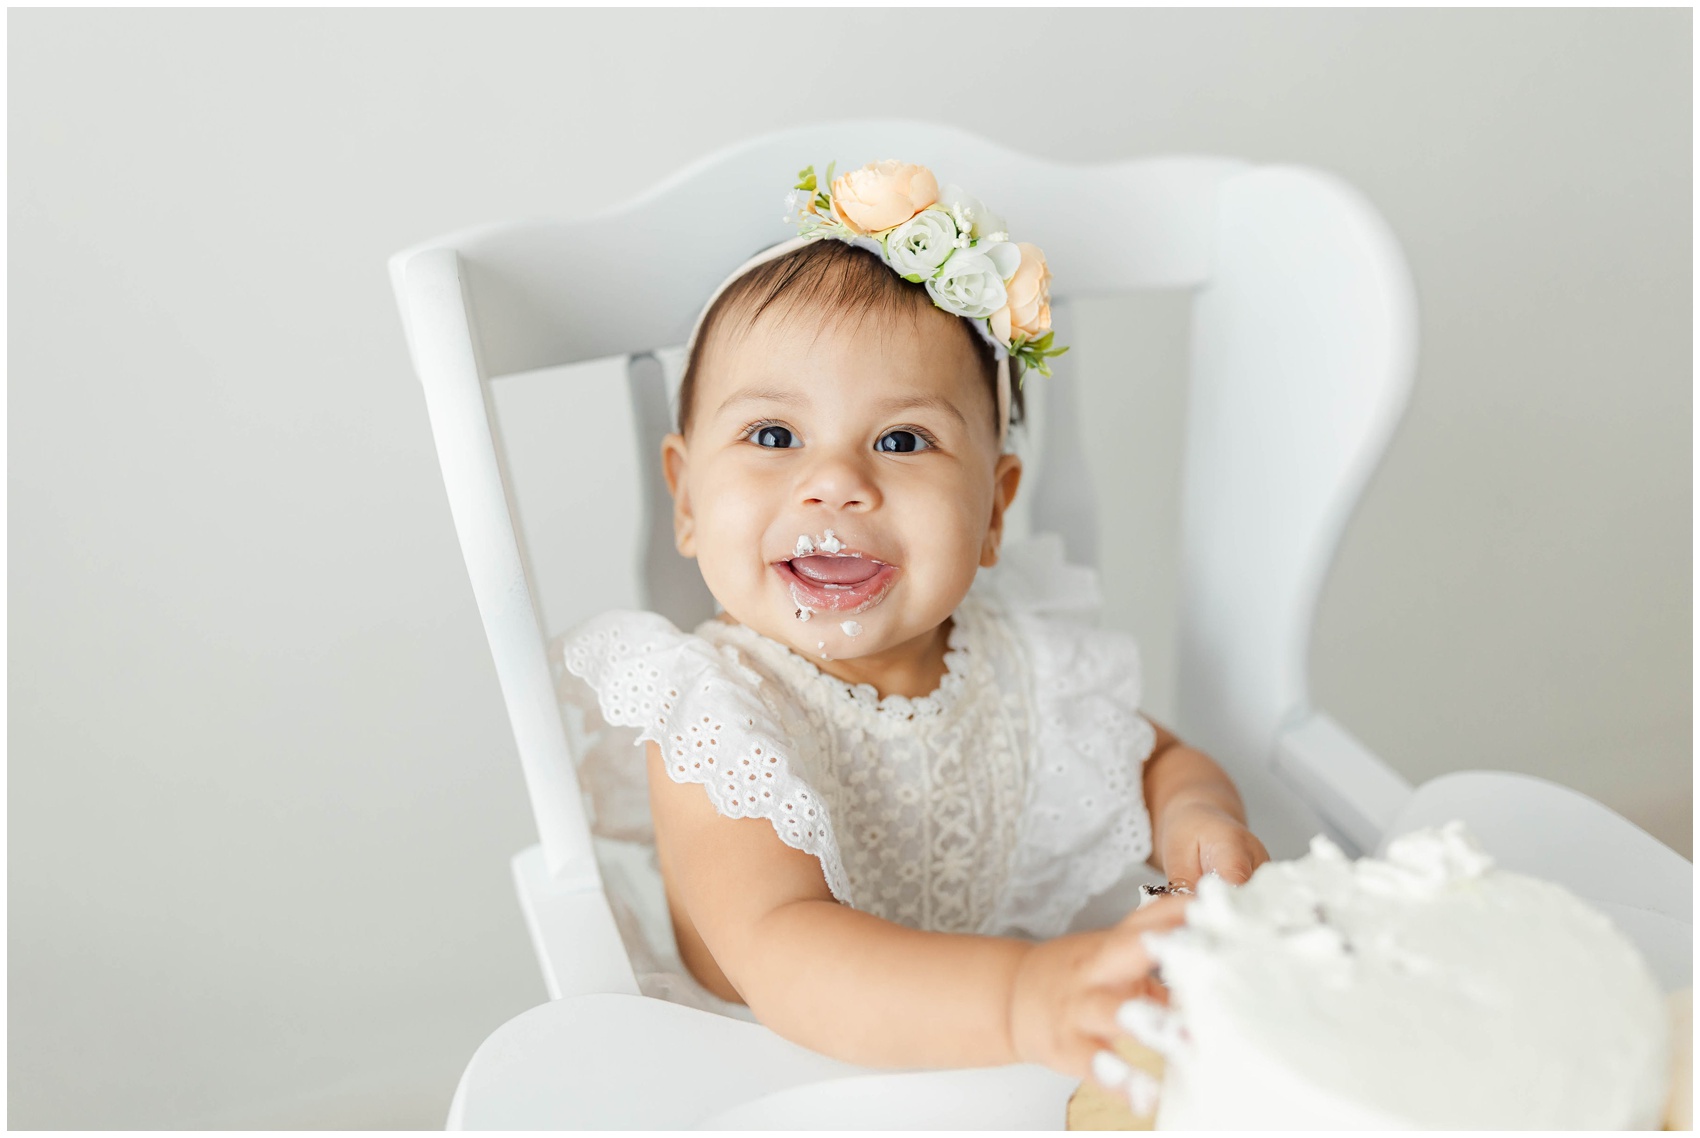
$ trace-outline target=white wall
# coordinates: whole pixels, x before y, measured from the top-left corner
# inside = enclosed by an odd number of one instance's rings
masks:
[[[506,876],[506,857],[532,838],[518,770],[387,289],[383,258],[404,244],[477,221],[607,207],[714,148],[774,127],[839,116],[930,115],[1037,154],[1080,162],[1179,150],[1308,163],[1342,173],[1383,210],[1410,256],[1422,299],[1422,365],[1411,410],[1353,521],[1324,595],[1313,657],[1317,702],[1415,779],[1469,765],[1528,770],[1580,786],[1687,853],[1691,847],[1691,14],[1685,10],[577,11],[22,10],[10,13],[10,1121],[15,1127],[439,1126],[460,1067],[486,1032],[543,997]],[[1139,591],[1112,615],[1152,649],[1154,706],[1167,701],[1174,427],[1182,404],[1183,299],[1097,301],[1084,315],[1082,366],[1109,408],[1085,437],[1105,479],[1131,488],[1106,557]],[[1110,383],[1089,334],[1123,330],[1145,345],[1140,384]]]

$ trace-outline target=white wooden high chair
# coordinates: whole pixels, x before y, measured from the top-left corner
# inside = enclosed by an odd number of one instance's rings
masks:
[[[389,264],[415,367],[423,385],[452,512],[512,724],[541,841],[513,860],[521,902],[553,1001],[508,1023],[480,1048],[456,1093],[451,1128],[768,1126],[1059,1126],[1070,1082],[1036,1068],[905,1074],[863,1072],[792,1046],[759,1026],[641,996],[605,896],[544,647],[559,613],[584,614],[636,601],[688,629],[713,610],[693,565],[676,556],[656,448],[672,421],[657,350],[682,343],[703,300],[733,265],[786,235],[779,202],[801,165],[902,156],[980,194],[1044,250],[1054,270],[1059,341],[1069,343],[1069,299],[1146,288],[1187,289],[1195,295],[1183,487],[1176,733],[1220,759],[1243,790],[1255,829],[1276,857],[1297,856],[1320,830],[1364,854],[1407,827],[1463,815],[1500,858],[1596,898],[1633,879],[1639,938],[1669,987],[1687,985],[1693,867],[1599,804],[1536,779],[1482,772],[1449,776],[1418,792],[1307,700],[1306,655],[1317,595],[1347,517],[1403,410],[1415,364],[1415,296],[1399,246],[1375,211],[1347,185],[1317,170],[1190,156],[1068,166],[1010,152],[950,128],[908,122],[836,123],[770,135],[704,159],[632,202],[588,220],[498,224],[460,232],[396,253]],[[537,562],[542,526],[525,535],[515,519],[519,490],[491,392],[503,379],[608,357],[623,358],[638,446],[642,584],[634,596],[585,597],[585,577]],[[1042,444],[1081,414],[1065,356],[1054,379],[1029,386],[1044,461],[1030,475],[1033,528],[1060,533],[1073,560],[1097,562],[1092,482],[1077,449]],[[1568,856],[1529,845],[1561,818]],[[591,428],[559,423],[558,438]]]

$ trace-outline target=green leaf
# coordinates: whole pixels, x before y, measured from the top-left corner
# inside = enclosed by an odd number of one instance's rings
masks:
[[[798,183],[794,188],[805,191],[814,191],[817,187],[817,183],[812,165],[802,169],[798,174]]]
[[[918,274],[911,273],[903,275],[903,279],[912,283],[923,283],[923,277]]]
[[[1045,335],[1034,342],[1036,347],[1042,351],[1050,346],[1054,338],[1054,331],[1048,331]]]
[[[830,186],[834,179],[834,175],[836,160],[828,164],[823,181],[826,185]]]

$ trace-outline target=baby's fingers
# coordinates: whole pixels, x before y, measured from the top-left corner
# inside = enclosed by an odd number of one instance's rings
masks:
[[[1075,1008],[1075,1028],[1100,1046],[1128,1033],[1118,1022],[1117,1014],[1124,1005],[1138,996],[1126,988],[1097,987],[1089,990],[1079,998]]]
[[[1231,840],[1212,842],[1200,850],[1200,867],[1202,872],[1214,872],[1230,884],[1242,884],[1249,880],[1256,868],[1269,860],[1269,855],[1259,840],[1248,831],[1241,831]]]
[[[1162,861],[1163,871],[1171,884],[1192,888],[1204,872],[1200,847],[1196,839],[1173,843],[1171,848],[1165,848]]]
[[[1155,1091],[1155,1082],[1150,1075],[1128,1063],[1125,1057],[1116,1053],[1116,1041],[1129,1035],[1127,1029],[1118,1019],[1118,1014],[1132,999],[1145,998],[1142,993],[1100,988],[1090,990],[1079,999],[1075,1008],[1075,1038],[1086,1047],[1091,1078],[1105,1091],[1130,1096],[1137,1101]],[[1137,1108],[1136,1113],[1150,1113],[1148,1106]]]
[[[1249,852],[1236,849],[1228,849],[1223,851],[1207,850],[1200,863],[1204,872],[1213,872],[1230,884],[1242,884],[1250,878],[1254,867]]]
[[[1112,931],[1131,929],[1147,930],[1166,929],[1179,924],[1184,920],[1185,909],[1190,900],[1189,894],[1170,893],[1161,896],[1133,910],[1116,925]]]
[[[1111,1027],[1115,1030],[1106,1035],[1085,1032],[1072,1017],[1055,1039],[1051,1055],[1045,1059],[1046,1065],[1073,1078],[1083,1079],[1093,1075],[1093,1062],[1096,1055],[1110,1047],[1109,1040],[1119,1033],[1125,1035],[1125,1030],[1115,1027],[1112,1014]],[[1086,1010],[1078,1005],[1074,1010],[1077,1014]],[[1090,1013],[1095,1020],[1099,1014],[1094,1008]]]
[[[1113,988],[1127,988],[1136,984],[1151,973],[1154,963],[1144,942],[1145,934],[1166,932],[1184,922],[1186,899],[1177,897],[1163,899],[1134,913],[1110,930],[1087,970],[1089,980],[1095,984]]]

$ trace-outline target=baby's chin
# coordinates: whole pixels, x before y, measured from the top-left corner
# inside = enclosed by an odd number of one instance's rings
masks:
[[[907,572],[898,572],[867,596],[844,595],[844,607],[826,608],[811,601],[837,600],[837,590],[812,593],[796,587],[796,582],[771,568],[759,588],[737,588],[715,593],[724,611],[721,619],[741,625],[815,662],[848,661],[877,656],[910,645],[921,650],[955,610],[974,579],[969,573],[958,590],[916,589],[918,581]]]
[[[747,620],[731,609],[723,616],[789,648],[803,657],[819,660],[850,660],[876,654],[908,638],[900,635],[894,638],[883,628],[884,620],[863,621],[869,614],[832,613],[799,608],[783,616],[764,613]]]

